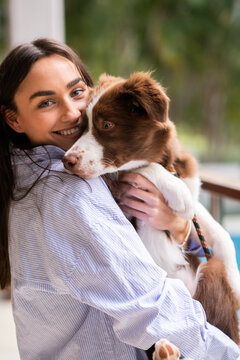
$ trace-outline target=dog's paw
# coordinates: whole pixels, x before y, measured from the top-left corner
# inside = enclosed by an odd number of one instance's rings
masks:
[[[182,179],[176,177],[168,171],[161,165],[156,163],[152,163],[149,165],[135,170],[135,172],[140,173],[152,182],[161,192],[166,202],[173,212],[182,217],[190,220],[194,216],[194,212],[195,202],[192,195],[191,191]]]
[[[153,355],[153,360],[179,360],[180,358],[180,352],[177,347],[165,339],[160,339],[155,345],[155,351]]]
[[[192,219],[194,215],[194,202],[190,191],[184,183],[179,179],[175,178],[170,181],[170,182],[160,189],[168,205],[177,215],[182,217],[186,219]]]
[[[153,360],[178,360],[180,359],[180,352],[178,348],[167,340],[168,339],[160,339],[155,345],[155,351],[153,354]],[[183,360],[193,360],[189,358],[184,358],[184,359],[181,358]]]

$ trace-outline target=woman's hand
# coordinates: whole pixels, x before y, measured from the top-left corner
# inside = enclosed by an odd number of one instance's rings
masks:
[[[183,243],[188,233],[190,225],[188,221],[174,214],[165,201],[161,193],[154,184],[142,175],[134,173],[124,173],[119,176],[119,192],[116,196],[119,202],[119,205],[123,212],[133,216],[160,230],[168,230],[177,241],[181,244]]]

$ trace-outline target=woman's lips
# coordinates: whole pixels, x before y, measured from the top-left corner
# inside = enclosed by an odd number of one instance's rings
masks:
[[[54,133],[68,138],[72,138],[79,137],[81,134],[81,130],[80,126],[75,126],[75,127],[68,129],[66,129],[58,131],[54,131]]]

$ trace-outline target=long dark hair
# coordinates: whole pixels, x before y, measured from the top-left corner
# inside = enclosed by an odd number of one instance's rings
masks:
[[[33,64],[39,59],[56,54],[64,57],[73,62],[79,71],[87,85],[91,87],[94,86],[92,80],[85,67],[75,52],[65,44],[52,39],[42,38],[29,43],[19,45],[9,53],[0,66],[0,287],[3,288],[10,283],[10,266],[8,248],[8,226],[9,208],[10,202],[13,198],[13,191],[15,183],[14,174],[11,163],[10,147],[14,146],[23,149],[29,148],[30,144],[26,135],[22,133],[17,133],[8,126],[5,120],[5,116],[6,110],[18,111],[14,102],[15,94],[19,86],[29,72]]]

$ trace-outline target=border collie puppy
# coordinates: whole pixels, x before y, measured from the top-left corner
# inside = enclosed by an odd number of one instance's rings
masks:
[[[213,252],[213,258],[206,262],[200,262],[195,256],[186,256],[181,246],[166,232],[157,230],[137,219],[136,228],[143,242],[157,264],[166,271],[169,277],[182,279],[193,297],[201,302],[205,310],[208,321],[219,328],[239,344],[239,334],[237,310],[240,304],[240,277],[237,265],[234,245],[229,235],[212,217],[208,212],[198,201],[200,183],[197,171],[197,162],[181,145],[178,139],[175,126],[168,116],[169,100],[162,86],[151,77],[150,73],[137,72],[131,75],[129,79],[125,79],[104,74],[100,77],[98,85],[93,89],[92,99],[87,108],[82,123],[82,135],[66,153],[63,159],[64,165],[68,172],[78,175],[86,179],[108,174],[108,181],[115,178],[120,171],[134,171],[143,175],[156,185],[163,195],[170,208],[178,215],[190,220],[195,213],[207,241]],[[170,171],[173,166],[180,178],[174,176]],[[193,227],[192,234],[196,236]]]

